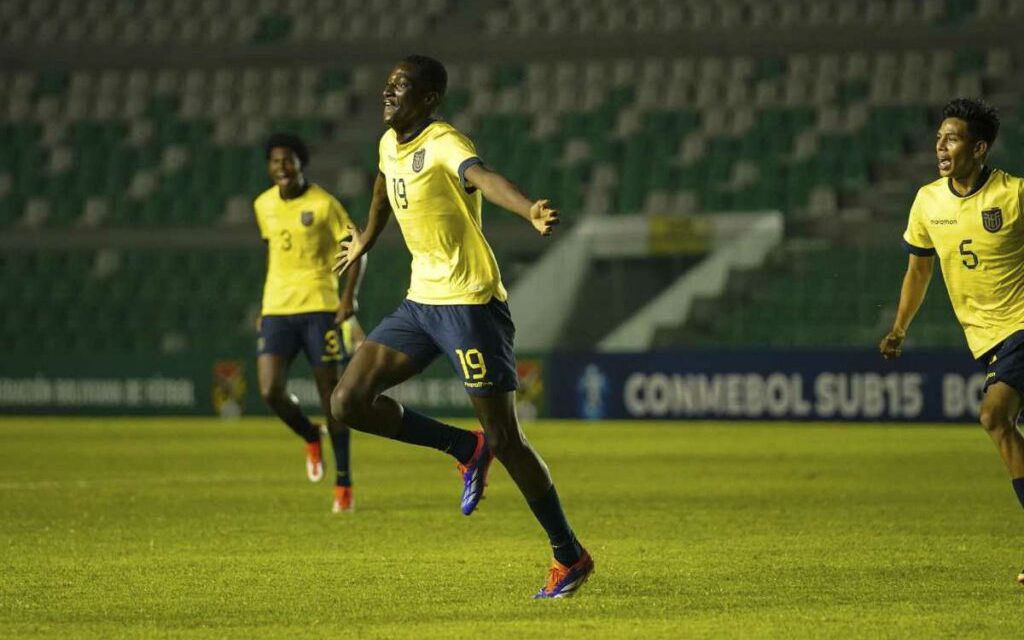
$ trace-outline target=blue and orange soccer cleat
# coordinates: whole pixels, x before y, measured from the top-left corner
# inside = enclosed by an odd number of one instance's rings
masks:
[[[482,431],[476,431],[477,444],[472,457],[465,465],[456,464],[461,475],[464,485],[461,501],[461,510],[464,515],[470,515],[477,507],[484,494],[484,489],[487,483],[487,475],[494,456],[488,446]]]
[[[547,582],[534,597],[534,599],[552,599],[572,596],[588,579],[593,572],[595,565],[589,553],[584,549],[578,561],[571,566],[566,566],[553,559],[549,570]]]

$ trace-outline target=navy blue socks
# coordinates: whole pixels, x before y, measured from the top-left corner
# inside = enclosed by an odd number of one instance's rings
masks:
[[[471,459],[476,447],[477,439],[473,432],[447,425],[426,416],[405,408],[399,433],[395,435],[394,439],[404,442],[432,448],[448,453],[464,464]]]
[[[582,549],[568,523],[554,485],[553,484],[546,494],[538,500],[528,502],[529,507],[548,535],[553,551],[555,559],[563,565],[570,566],[576,563],[580,558]]]
[[[336,486],[342,486],[347,487],[352,485],[352,480],[350,466],[350,442],[351,434],[350,430],[346,427],[338,425],[331,427],[330,434],[336,469]]]

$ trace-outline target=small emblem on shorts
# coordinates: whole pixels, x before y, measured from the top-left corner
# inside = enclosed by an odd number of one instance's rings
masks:
[[[982,219],[983,225],[986,231],[994,233],[1001,229],[1003,222],[1002,212],[1000,208],[990,208],[982,211]]]
[[[413,171],[418,173],[423,169],[424,163],[425,153],[426,149],[422,149],[413,153],[413,158],[412,167]]]
[[[314,211],[302,211],[300,219],[302,224],[307,227],[313,225],[314,215]]]

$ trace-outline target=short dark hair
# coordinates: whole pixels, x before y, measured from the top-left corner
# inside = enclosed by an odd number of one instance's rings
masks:
[[[942,112],[943,118],[957,118],[963,120],[967,123],[968,136],[976,140],[985,140],[991,148],[997,136],[1000,124],[998,112],[996,108],[990,105],[980,98],[961,98],[950,100],[944,107]]]
[[[417,78],[423,82],[425,87],[429,91],[436,91],[442,98],[447,90],[448,76],[446,69],[442,63],[436,59],[425,55],[414,54],[406,57],[402,62],[415,66]]]
[[[300,161],[302,166],[305,167],[309,164],[309,151],[307,146],[303,140],[295,134],[282,132],[272,133],[268,139],[265,146],[266,158],[269,160],[272,148],[281,147],[289,149],[294,152]]]

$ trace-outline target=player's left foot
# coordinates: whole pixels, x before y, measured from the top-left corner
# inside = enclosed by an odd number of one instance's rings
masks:
[[[578,561],[570,566],[563,565],[553,558],[546,585],[535,595],[533,599],[552,599],[572,596],[587,580],[594,571],[594,563],[588,552],[584,549]]]
[[[348,486],[335,486],[335,495],[332,510],[333,513],[351,512],[354,508],[354,504],[352,491],[352,487]]]
[[[1020,585],[1024,586],[1024,569],[1022,569],[1018,575],[1016,579],[1016,582]]]
[[[307,478],[312,482],[318,482],[324,478],[321,441],[317,440],[306,444],[306,466]]]
[[[494,456],[487,444],[486,439],[482,431],[477,431],[473,433],[477,438],[477,444],[472,457],[465,465],[459,463],[457,466],[464,483],[464,488],[461,500],[461,510],[464,515],[470,515],[476,508],[482,498],[487,481],[487,475]]]

